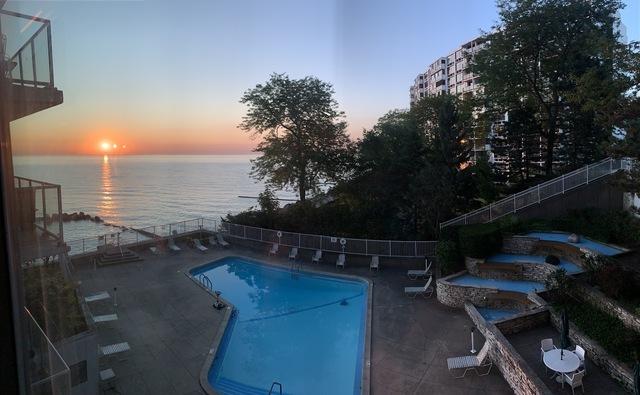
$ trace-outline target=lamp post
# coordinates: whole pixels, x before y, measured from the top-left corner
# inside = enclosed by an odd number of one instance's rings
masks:
[[[475,327],[471,327],[471,348],[470,352],[473,354],[474,354],[478,351],[475,348],[475,344],[474,339],[475,341],[474,337]]]

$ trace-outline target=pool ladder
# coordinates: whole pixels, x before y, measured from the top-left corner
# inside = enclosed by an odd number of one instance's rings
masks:
[[[202,274],[199,276],[199,280],[200,282],[203,286],[204,287],[212,292],[213,292],[213,288],[211,280],[205,274]]]
[[[271,395],[273,392],[275,386],[278,386],[279,390],[279,394],[282,395],[282,388],[283,388],[281,383],[274,381],[272,384],[268,394]]]

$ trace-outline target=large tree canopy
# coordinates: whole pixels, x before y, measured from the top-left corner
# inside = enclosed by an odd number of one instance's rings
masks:
[[[340,179],[348,170],[352,144],[346,133],[346,123],[336,101],[333,97],[334,92],[331,85],[314,77],[307,77],[300,79],[290,79],[286,74],[273,74],[265,84],[259,84],[245,92],[240,101],[249,107],[240,126],[243,130],[259,135],[262,139],[254,150],[263,154],[253,161],[253,177],[267,181],[268,185],[280,189],[291,187],[296,188],[301,202],[305,200],[308,192],[317,193],[322,182],[334,182]]]
[[[604,154],[601,143],[611,137],[612,126],[609,114],[619,106],[621,99],[629,87],[628,74],[621,60],[629,49],[619,41],[619,34],[616,29],[616,14],[623,6],[620,0],[498,0],[500,21],[492,33],[486,35],[487,46],[472,59],[472,67],[484,89],[485,107],[498,117],[510,111],[520,111],[515,121],[529,123],[542,145],[543,172],[549,177],[557,166],[575,167],[596,159]],[[524,118],[523,109],[531,112],[531,116]],[[517,131],[521,135],[529,132]]]

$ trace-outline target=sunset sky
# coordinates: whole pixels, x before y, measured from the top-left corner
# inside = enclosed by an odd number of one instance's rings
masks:
[[[8,2],[4,8],[33,15],[38,14],[52,20],[56,86],[64,92],[64,104],[12,123],[13,151],[17,154],[98,154],[103,142],[119,145],[115,152],[134,154],[199,154],[248,153],[256,145],[249,135],[237,128],[245,109],[238,101],[245,90],[265,81],[272,72],[284,72],[295,78],[312,75],[333,84],[340,107],[346,112],[350,133],[355,139],[379,117],[391,109],[408,107],[408,89],[414,77],[436,58],[491,27],[498,16],[493,0],[403,1],[342,0],[292,1],[210,1],[201,2],[117,1]],[[640,7],[637,0],[629,0],[622,17],[630,40],[640,40]]]

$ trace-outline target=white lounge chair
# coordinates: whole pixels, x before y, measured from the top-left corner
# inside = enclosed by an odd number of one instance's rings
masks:
[[[193,239],[194,246],[200,251],[202,252],[206,252],[208,249],[207,247],[203,245],[199,239]]]
[[[229,246],[229,243],[223,239],[222,235],[219,233],[216,234],[217,241],[220,246],[225,247],[225,248]]]
[[[370,264],[370,270],[374,269],[379,270],[379,257],[377,256],[372,256]]]
[[[312,257],[312,263],[314,263],[319,264],[322,259],[322,250],[316,250],[313,256]]]
[[[279,244],[277,243],[273,243],[269,252],[269,255],[277,255],[277,253],[279,249]]]
[[[431,274],[430,270],[432,265],[430,261],[427,259],[425,259],[425,267],[424,269],[416,270],[408,270],[407,275],[409,278],[414,280],[418,278],[419,277],[425,277],[431,275]]]
[[[418,297],[416,296],[421,295],[426,298],[431,296],[434,290],[430,285],[432,281],[432,277],[429,277],[426,284],[422,287],[404,287],[404,293],[413,298]]]
[[[584,394],[583,379],[586,373],[584,370],[580,370],[580,371],[568,374],[564,372],[562,379],[562,386],[564,389],[564,384],[566,383],[571,387],[573,395],[575,395],[575,387],[581,387]]]
[[[480,376],[485,376],[489,374],[492,367],[492,362],[487,360],[489,344],[486,340],[484,345],[477,355],[448,358],[447,361],[448,369],[451,375],[455,378],[463,378],[469,370],[474,370]],[[458,369],[465,369],[461,376],[454,376],[453,371]],[[488,368],[486,372],[481,374],[478,370],[478,368],[484,368]]]
[[[168,241],[168,247],[171,251],[176,252],[182,251],[180,250],[182,249],[175,244],[175,240],[173,238],[169,238]]]
[[[345,254],[339,254],[336,261],[336,267],[340,267],[344,269],[345,265]]]
[[[210,236],[208,239],[208,242],[211,247],[216,246],[218,244],[216,238],[214,236]]]
[[[297,258],[298,252],[298,248],[296,247],[292,247],[289,254],[289,259],[291,260],[295,260]]]

